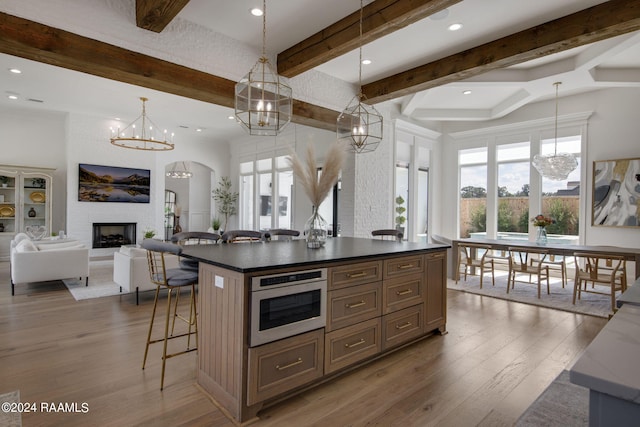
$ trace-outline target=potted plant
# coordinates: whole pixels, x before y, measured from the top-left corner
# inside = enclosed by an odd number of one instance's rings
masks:
[[[398,195],[395,200],[396,206],[395,210],[396,214],[395,221],[396,225],[396,229],[400,231],[404,234],[404,223],[406,222],[406,218],[403,214],[406,212],[406,208],[404,206],[405,201],[402,196]]]
[[[217,188],[213,192],[213,197],[216,203],[217,211],[224,216],[224,230],[228,230],[228,219],[237,213],[236,206],[236,201],[237,203],[239,193],[231,191],[231,187],[232,185],[229,177],[222,176]]]
[[[219,233],[221,225],[221,220],[217,217],[212,220],[212,228],[215,233]]]
[[[143,233],[144,238],[146,239],[150,239],[154,237],[156,233],[155,230],[154,230],[150,228],[146,228]]]
[[[5,176],[0,176],[0,184],[4,187],[6,188],[8,185],[9,181],[9,177]]]

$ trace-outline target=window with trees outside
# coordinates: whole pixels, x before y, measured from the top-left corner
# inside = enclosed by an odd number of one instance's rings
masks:
[[[578,161],[578,166],[564,181],[554,181],[540,176],[530,164],[534,153],[532,148],[539,144],[541,154],[553,153],[556,148],[556,139],[544,137],[545,131],[532,131],[527,137],[529,141],[513,142],[501,144],[495,142],[499,137],[495,137],[484,147],[458,150],[460,182],[459,231],[460,238],[486,236],[490,238],[529,240],[535,231],[531,225],[532,218],[540,213],[553,219],[553,224],[546,227],[548,239],[554,243],[578,244],[579,234],[581,171],[581,160],[582,134],[586,129],[573,126],[563,130],[557,141],[557,152],[568,152],[574,154]],[[495,178],[496,191],[487,193],[488,185]],[[495,224],[495,228],[486,226]]]
[[[459,225],[461,237],[468,237],[475,232],[486,232],[487,181],[487,147],[459,150],[460,179],[460,198],[459,202],[460,210],[460,223]]]

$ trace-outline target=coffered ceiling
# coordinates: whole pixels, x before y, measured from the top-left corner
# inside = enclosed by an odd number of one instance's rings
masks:
[[[362,67],[363,91],[372,102],[388,102],[402,115],[416,122],[429,123],[452,120],[489,120],[503,116],[527,104],[554,96],[553,82],[562,80],[561,95],[612,87],[640,87],[640,1],[634,0],[421,0],[365,0],[362,55],[373,63]],[[135,92],[131,85],[140,82],[105,63],[100,63],[102,75],[124,81],[118,82],[89,75],[98,66],[78,64],[88,58],[73,57],[81,48],[64,50],[44,41],[49,29],[81,27],[87,10],[114,10],[122,25],[135,25],[135,0],[33,0],[29,2],[6,0],[0,3],[0,67],[0,104],[63,111],[80,111],[109,116],[115,111],[125,111],[121,100]],[[358,86],[359,2],[355,0],[267,0],[267,51],[277,54],[279,73],[294,77],[311,69]],[[201,128],[225,139],[237,136],[238,126],[229,119],[233,81],[195,71],[183,80],[159,81],[147,86],[151,116],[170,119],[189,129]],[[260,0],[137,0],[146,7],[144,25],[160,27],[189,22],[229,37],[259,52],[262,44],[262,21],[248,13],[251,7],[263,5]],[[307,103],[297,105],[298,122],[330,128],[337,112]],[[65,10],[65,22],[43,19],[37,8]],[[187,86],[194,76],[219,85],[197,91]],[[22,67],[28,70],[17,78],[7,73],[9,67]],[[87,52],[111,53],[99,45],[86,44]],[[24,21],[45,24],[47,28],[36,31]],[[84,73],[50,66],[32,60],[76,69]],[[457,32],[446,29],[455,22],[463,25]],[[20,100],[8,101],[7,93],[20,94]],[[134,103],[128,111],[133,115],[139,106]],[[123,41],[122,46],[135,45],[135,40]],[[238,77],[249,70],[237,70]]]

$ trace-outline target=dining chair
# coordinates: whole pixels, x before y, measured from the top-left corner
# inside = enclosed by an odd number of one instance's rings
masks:
[[[517,274],[522,274],[529,275],[529,283],[531,283],[532,276],[536,276],[538,292],[536,293],[539,299],[541,295],[541,281],[546,278],[547,286],[547,294],[550,294],[549,277],[549,267],[545,262],[548,255],[549,251],[545,249],[516,247],[509,247],[509,275],[507,285],[507,294],[510,289],[514,289]]]
[[[551,254],[551,252],[545,260],[544,263],[549,266],[549,272],[556,271],[560,273],[562,285],[564,289],[567,282],[567,276],[566,257],[559,255]]]
[[[598,294],[610,295],[612,312],[616,312],[616,306],[615,302],[616,292],[624,292],[627,287],[626,281],[625,260],[623,256],[602,253],[586,252],[575,252],[574,254],[576,271],[573,295],[573,304],[576,304],[576,296],[579,301],[582,292]],[[595,285],[606,286],[609,290],[606,292],[596,290]],[[587,287],[587,282],[591,282],[592,288]]]
[[[492,285],[495,286],[494,264],[494,260],[486,256],[492,249],[490,245],[470,243],[458,243],[457,267],[456,271],[455,284],[460,280],[461,266],[464,270],[464,279],[466,282],[468,274],[472,274],[476,268],[480,268],[480,288],[482,288],[483,283],[483,279],[485,272],[490,271],[492,276]]]
[[[153,239],[144,239],[141,245],[147,252],[150,279],[156,286],[155,298],[147,337],[142,369],[144,370],[150,345],[156,343],[163,343],[161,383],[160,389],[163,390],[166,363],[167,359],[179,355],[188,353],[197,350],[198,334],[196,304],[196,285],[198,281],[198,272],[178,268],[166,269],[165,255],[181,255],[182,247],[174,243],[160,241]],[[161,289],[168,289],[164,334],[162,338],[152,339],[152,334],[159,295]],[[171,299],[174,292],[178,295],[183,287],[190,287],[191,291],[188,318],[177,313],[177,305],[172,309]],[[171,317],[180,319],[188,324],[188,331],[174,335],[173,330],[169,334],[169,323]],[[172,353],[167,353],[168,341],[183,337],[187,338],[186,349]],[[191,335],[195,335],[194,345],[191,345]]]
[[[264,233],[264,241],[277,240],[291,240],[295,237],[299,237],[301,231],[289,229],[271,229]]]
[[[390,237],[400,242],[401,241],[403,240],[403,232],[399,230],[393,229],[378,229],[372,231],[371,234],[374,237],[379,237],[384,240],[386,236]]]
[[[221,236],[217,233],[201,232],[192,232],[188,231],[186,232],[180,232],[173,235],[170,239],[171,242],[181,246],[207,244],[215,244],[220,240]],[[199,268],[199,261],[192,259],[181,257],[179,257],[179,264],[180,268],[195,271],[197,272]]]
[[[222,243],[230,243],[257,242],[262,241],[265,237],[263,233],[258,231],[250,230],[231,230],[225,232],[222,236]]]

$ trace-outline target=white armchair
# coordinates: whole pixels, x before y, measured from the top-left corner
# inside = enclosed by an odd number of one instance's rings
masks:
[[[119,251],[114,253],[113,281],[120,286],[120,291],[133,292],[135,289],[136,297],[136,305],[139,305],[139,291],[155,290],[157,285],[151,282],[147,258],[147,251],[141,248],[125,246],[122,246]],[[178,268],[179,264],[178,257],[174,256],[166,256],[167,268]]]
[[[10,244],[11,292],[15,295],[15,284],[50,281],[72,278],[85,278],[85,283],[88,287],[89,265],[89,249],[79,242],[75,241],[31,241],[24,233],[19,233]]]

